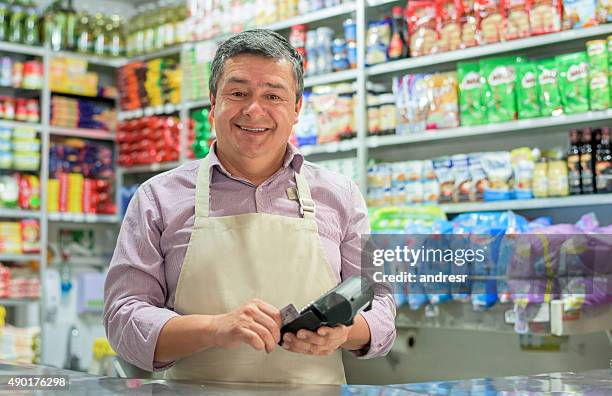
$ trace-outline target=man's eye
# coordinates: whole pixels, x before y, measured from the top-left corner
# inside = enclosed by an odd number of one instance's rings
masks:
[[[269,97],[268,98],[271,100],[280,100],[281,98],[279,96],[272,94],[267,96]]]
[[[246,95],[245,94],[244,92],[234,92],[233,91],[232,96],[238,97],[242,97]]]

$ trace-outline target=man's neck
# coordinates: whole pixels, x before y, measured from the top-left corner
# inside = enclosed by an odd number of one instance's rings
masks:
[[[267,160],[259,158],[254,159],[241,157],[239,158],[234,158],[223,155],[217,148],[216,154],[220,162],[227,171],[233,176],[243,178],[257,186],[258,186],[273,175],[282,167],[284,160],[286,151],[281,155],[271,160]]]

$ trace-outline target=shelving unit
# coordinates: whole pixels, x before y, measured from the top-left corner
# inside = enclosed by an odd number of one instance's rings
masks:
[[[36,299],[21,299],[5,298],[1,298],[0,301],[0,305],[7,306],[25,306],[33,304],[38,304],[40,300]]]
[[[32,128],[37,131],[40,132],[42,131],[42,125],[38,123],[30,123],[17,121],[5,120],[0,120],[0,127],[11,128],[27,127]]]
[[[40,218],[42,212],[38,211],[32,211],[17,209],[12,209],[0,208],[0,218],[5,219],[5,218],[16,219],[24,219],[31,218],[35,219]]]
[[[591,195],[582,195],[563,197],[516,200],[485,202],[453,203],[439,205],[445,212],[451,214],[478,211],[492,211],[521,210],[554,208],[565,208],[581,206],[589,206],[612,205],[612,194],[595,194]]]
[[[39,261],[41,257],[39,254],[18,254],[4,253],[0,253],[0,262],[5,261],[16,262],[20,262]]]
[[[52,135],[81,138],[101,140],[114,141],[115,137],[114,133],[107,131],[96,129],[67,128],[62,127],[50,126],[50,132]]]

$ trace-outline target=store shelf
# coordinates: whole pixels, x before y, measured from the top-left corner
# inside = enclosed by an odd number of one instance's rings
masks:
[[[5,306],[24,306],[32,304],[37,304],[39,303],[39,299],[20,298],[0,298],[0,305]]]
[[[551,314],[551,321],[550,325],[552,334],[559,336],[602,332],[608,330],[612,330],[612,304],[608,304],[594,307],[586,307],[578,311],[563,313],[563,302],[556,300],[551,302],[550,308]]]
[[[43,56],[46,52],[45,48],[36,46],[31,46],[0,41],[0,52],[8,52],[18,54],[37,56]]]
[[[398,3],[399,3],[399,0],[369,0],[365,2],[368,7],[375,7],[389,4]]]
[[[18,262],[39,261],[40,259],[40,254],[16,254],[4,253],[0,253],[0,262],[7,261],[14,262]]]
[[[531,49],[535,47],[550,46],[575,40],[592,38],[612,34],[612,24],[606,24],[598,26],[572,30],[498,43],[463,49],[431,55],[404,59],[372,66],[366,69],[366,73],[371,76],[380,75],[389,73],[402,72],[408,73],[412,70],[429,66],[454,62],[472,59],[479,59],[486,56],[505,54],[509,52],[521,50]]]
[[[171,162],[157,163],[145,165],[137,165],[129,167],[119,167],[120,171],[124,174],[145,173],[153,173],[165,171],[175,168],[181,165],[181,162],[175,161]]]
[[[179,55],[183,48],[183,44],[178,44],[171,47],[166,48],[156,51],[145,54],[127,58],[123,58],[118,60],[116,68],[133,62],[146,61],[164,57]]]
[[[48,216],[49,221],[59,222],[80,223],[117,223],[121,220],[118,215],[93,214],[75,213],[49,213]]]
[[[442,210],[450,214],[478,211],[494,211],[517,210],[539,209],[550,208],[559,208],[600,205],[612,205],[612,194],[595,194],[591,195],[583,195],[553,198],[547,198],[485,202],[453,203],[439,205]]]
[[[172,115],[180,110],[180,105],[176,105],[169,103],[167,104],[153,107],[149,107],[126,111],[123,111],[118,114],[118,119],[121,121],[131,119],[140,118],[144,116],[161,115]]]
[[[81,59],[86,61],[91,64],[95,65],[115,68],[119,67],[123,65],[127,62],[127,58],[121,57],[112,57],[100,56],[92,54],[87,54],[75,52],[63,51],[50,51],[51,57],[60,57]]]
[[[210,100],[209,98],[205,98],[203,99],[195,100],[187,102],[184,106],[185,109],[191,110],[210,106]]]
[[[82,138],[103,140],[114,141],[116,136],[112,132],[103,130],[95,129],[68,128],[67,128],[52,126],[50,128],[51,134],[56,135]]]
[[[310,87],[318,85],[336,83],[349,80],[355,80],[357,77],[357,69],[351,69],[338,72],[330,73],[316,76],[306,77],[304,80],[304,87]]]
[[[345,152],[357,149],[358,144],[357,139],[352,139],[348,140],[314,145],[299,146],[299,151],[305,156],[320,154],[329,154],[334,153]]]
[[[42,131],[42,125],[38,123],[31,123],[18,121],[6,120],[1,120],[0,118],[0,127],[11,128],[15,128],[28,127],[34,129],[39,132]]]
[[[304,24],[320,21],[347,14],[356,11],[357,7],[356,2],[348,2],[337,6],[327,8],[317,11],[271,24],[263,26],[261,27],[265,29],[278,30],[288,29],[295,25]]]
[[[0,208],[0,218],[24,219],[31,218],[40,218],[41,213],[38,211],[23,210],[17,209],[12,209]]]
[[[579,114],[511,121],[497,124],[489,124],[449,129],[433,130],[407,135],[372,136],[367,139],[367,143],[368,147],[373,148],[387,146],[395,146],[405,144],[411,144],[476,136],[489,135],[503,133],[528,133],[534,130],[562,126],[566,127],[571,126],[578,126],[586,124],[612,120],[612,108],[605,111],[596,111]]]

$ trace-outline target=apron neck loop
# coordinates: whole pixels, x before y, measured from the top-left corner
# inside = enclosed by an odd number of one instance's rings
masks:
[[[205,218],[209,217],[210,196],[210,185],[211,173],[209,167],[209,158],[207,156],[202,159],[198,173],[196,185],[195,198],[195,213],[196,217]],[[294,171],[295,177],[299,204],[300,206],[300,214],[306,219],[315,219],[315,203],[312,199],[309,186],[304,175]]]

